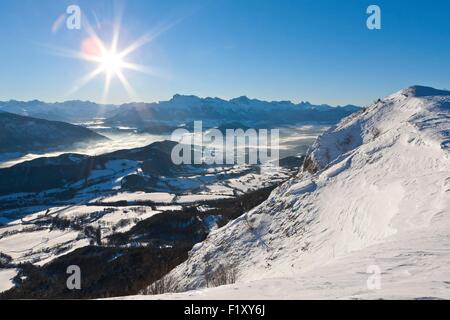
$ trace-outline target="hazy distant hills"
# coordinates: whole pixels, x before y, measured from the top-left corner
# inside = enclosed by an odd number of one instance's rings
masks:
[[[296,104],[289,101],[265,101],[243,97],[227,100],[216,98],[202,98],[195,96],[175,95],[171,100],[152,103],[132,103],[119,106],[115,105],[102,105],[91,102],[79,101],[70,101],[59,103],[47,103],[37,100],[26,102],[14,101],[0,102],[0,110],[21,115],[50,120],[55,120],[76,123],[90,121],[97,118],[104,118],[109,125],[124,125],[145,128],[151,123],[157,121],[167,121],[181,123],[197,120],[211,120],[220,122],[245,121],[279,123],[317,122],[328,123],[336,123],[344,117],[358,110],[358,106],[350,105],[334,107],[327,105],[314,105],[308,102],[303,102]]]
[[[120,106],[110,105],[102,105],[87,101],[81,101],[77,100],[58,103],[48,103],[37,100],[29,101],[25,102],[21,101],[12,100],[7,102],[0,102],[0,111],[3,111],[36,118],[68,122],[74,123],[78,122],[91,121],[97,118],[107,118],[114,115]]]
[[[67,123],[33,118],[0,111],[0,153],[18,152],[41,151],[50,148],[56,148],[71,145],[77,143],[102,140],[106,138],[86,128]]]
[[[108,161],[124,163],[138,161],[141,165],[143,174],[169,175],[176,167],[170,160],[171,151],[176,143],[169,141],[161,141],[144,147],[125,150],[121,150],[97,156],[90,156],[79,154],[68,153],[53,157],[43,157],[21,163],[9,168],[0,169],[0,195],[17,192],[40,192],[49,189],[62,187],[68,183],[72,183],[86,178],[95,170],[106,170]],[[119,171],[125,167],[118,165]]]

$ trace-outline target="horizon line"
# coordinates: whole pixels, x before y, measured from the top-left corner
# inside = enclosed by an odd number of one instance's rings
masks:
[[[191,94],[181,94],[177,93],[172,95],[172,97],[165,100],[145,101],[133,101],[121,103],[104,103],[98,102],[91,100],[75,99],[71,99],[59,101],[53,101],[51,102],[39,99],[24,100],[13,98],[6,100],[0,100],[0,103],[8,103],[12,102],[25,103],[31,103],[36,102],[48,104],[61,104],[69,102],[77,102],[90,103],[95,104],[101,106],[113,106],[120,107],[125,105],[138,104],[158,104],[164,102],[168,102],[172,100],[177,97],[190,97],[197,98],[203,100],[211,99],[212,100],[220,100],[226,102],[233,102],[231,101],[244,98],[250,101],[255,101],[269,103],[290,103],[294,105],[298,105],[307,104],[314,106],[344,107],[350,106],[361,107],[363,106],[351,103],[343,104],[314,103],[309,101],[303,100],[297,102],[290,100],[268,100],[256,98],[251,98],[246,95],[239,96],[232,98],[226,98],[207,96],[199,96]]]

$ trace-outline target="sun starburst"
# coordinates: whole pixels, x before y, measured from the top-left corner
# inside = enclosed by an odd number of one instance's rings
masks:
[[[84,45],[80,57],[83,60],[93,63],[97,65],[95,70],[82,79],[82,85],[85,85],[102,73],[105,75],[104,87],[102,99],[105,103],[109,94],[109,90],[113,77],[117,78],[120,81],[130,97],[135,97],[135,93],[132,87],[128,81],[124,73],[125,69],[144,72],[147,68],[143,66],[136,65],[126,61],[125,58],[129,55],[128,51],[117,51],[117,44],[113,39],[113,43],[109,49],[107,47],[99,38],[89,38],[84,42],[88,45]],[[81,86],[76,86],[77,91]],[[92,47],[92,43],[94,43],[94,47]]]
[[[140,65],[129,61],[132,53],[144,46],[152,42],[158,37],[179,23],[186,17],[194,13],[189,10],[180,17],[155,23],[155,25],[149,32],[138,38],[128,46],[121,49],[119,47],[119,37],[121,29],[121,22],[123,8],[119,5],[115,14],[114,22],[110,24],[106,22],[103,26],[96,17],[96,29],[101,30],[103,33],[108,25],[112,26],[111,33],[112,37],[110,42],[106,42],[101,39],[89,22],[85,15],[82,21],[82,29],[87,33],[80,50],[76,50],[58,47],[51,45],[39,44],[44,48],[49,49],[49,53],[54,55],[77,59],[90,63],[95,65],[92,71],[77,80],[66,96],[71,96],[99,76],[104,75],[104,86],[102,98],[102,103],[106,103],[109,93],[111,82],[117,78],[131,99],[137,100],[138,98],[136,93],[126,76],[126,71],[135,71],[160,78],[166,79],[167,75],[164,71],[154,66]]]
[[[156,75],[152,68],[127,61],[127,57],[132,53],[153,40],[154,37],[147,35],[138,39],[123,50],[119,50],[118,45],[121,26],[120,21],[116,21],[113,28],[113,34],[111,44],[107,45],[97,34],[87,21],[85,28],[88,35],[83,42],[79,52],[65,49],[54,50],[63,55],[85,61],[96,65],[93,71],[78,80],[76,84],[69,93],[69,96],[73,94],[103,73],[105,77],[102,98],[102,103],[106,103],[109,93],[111,83],[114,78],[119,80],[123,87],[131,98],[136,98],[136,94],[132,86],[125,75],[125,70],[130,70],[152,75]]]

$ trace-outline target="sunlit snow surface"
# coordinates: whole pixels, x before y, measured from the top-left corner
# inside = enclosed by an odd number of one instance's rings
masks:
[[[433,299],[450,298],[450,158],[449,150],[450,110],[450,93],[421,87],[412,87],[392,95],[361,112],[346,119],[340,125],[318,138],[309,157],[318,173],[303,172],[280,187],[263,204],[224,227],[215,231],[200,245],[196,245],[189,255],[189,259],[169,274],[178,285],[178,290],[192,290],[184,293],[159,296],[137,296],[129,299],[250,299],[375,299],[384,298]],[[238,272],[238,282],[233,285],[205,290],[205,262],[208,258],[216,265],[234,265]],[[369,272],[377,269],[381,272],[379,289],[370,285],[374,274]]]
[[[14,286],[13,279],[17,274],[17,273],[16,269],[0,269],[0,292],[6,291]]]

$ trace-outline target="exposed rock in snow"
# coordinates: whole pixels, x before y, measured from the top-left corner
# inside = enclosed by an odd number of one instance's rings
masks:
[[[319,138],[311,149],[304,170],[296,177],[275,190],[266,202],[224,227],[211,233],[204,242],[194,247],[187,261],[168,274],[178,283],[178,290],[191,290],[204,288],[207,268],[233,265],[238,271],[238,281],[235,285],[180,294],[167,295],[162,298],[243,298],[450,298],[450,153],[450,92],[416,86],[398,92],[347,118]],[[381,288],[375,291],[367,284],[372,266],[381,272]]]

